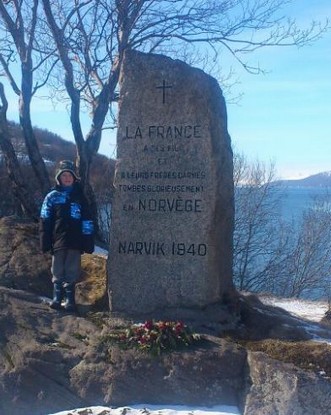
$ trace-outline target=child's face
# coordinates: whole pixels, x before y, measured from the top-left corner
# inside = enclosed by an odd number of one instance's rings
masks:
[[[65,187],[73,185],[74,181],[74,177],[73,176],[70,172],[66,171],[64,171],[59,177],[60,184]]]

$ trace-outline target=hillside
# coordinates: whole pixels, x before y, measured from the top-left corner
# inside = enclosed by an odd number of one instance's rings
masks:
[[[49,165],[55,165],[59,160],[68,159],[74,160],[76,156],[76,146],[74,142],[68,141],[56,134],[45,129],[41,129],[35,126],[34,130],[37,141],[39,145],[40,151],[45,161]],[[23,162],[26,158],[26,149],[21,129],[19,125],[10,121],[9,125],[11,140],[19,160]],[[108,163],[110,159],[103,155],[97,153],[93,164],[96,166],[95,171],[100,171],[100,174],[104,174],[104,162]],[[0,152],[0,160],[2,160],[1,155],[1,149]]]
[[[283,186],[290,187],[331,187],[331,171],[326,171],[328,172],[323,172],[313,175],[307,177],[302,179],[290,180],[283,180],[275,181],[274,183],[278,185],[279,184]]]
[[[66,140],[56,134],[51,132],[46,129],[42,129],[35,127],[34,130],[36,138],[39,145],[40,151],[45,161],[50,168],[52,170],[59,160],[68,159],[74,160],[76,156],[76,145],[72,142]],[[20,126],[18,124],[11,122],[10,125],[10,133],[12,138],[12,142],[18,157],[22,161],[26,159],[26,149]],[[103,176],[105,172],[105,167],[109,162],[113,165],[112,161],[104,155],[96,154],[92,167],[92,176],[96,174],[97,175]],[[1,156],[1,149],[0,154]]]
[[[39,145],[40,151],[49,172],[51,183],[54,183],[54,176],[56,166],[60,160],[67,159],[75,160],[76,156],[76,147],[74,143],[63,139],[58,135],[44,129],[36,128],[34,130],[37,141]],[[91,183],[96,194],[104,195],[108,189],[111,193],[111,184],[113,180],[115,161],[97,153],[93,160],[90,171],[90,177]],[[27,183],[33,193],[36,189],[35,178],[28,159],[24,140],[20,126],[12,121],[9,126],[10,136],[24,176],[29,179]],[[11,186],[5,164],[4,159],[0,149],[0,217],[15,214],[20,214],[19,206],[11,191]]]

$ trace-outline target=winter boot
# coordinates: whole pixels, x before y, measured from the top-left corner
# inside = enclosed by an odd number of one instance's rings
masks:
[[[61,304],[63,299],[64,291],[62,283],[56,282],[53,285],[53,299],[50,303],[50,307],[57,310],[61,309]]]
[[[64,305],[64,309],[67,311],[74,311],[76,310],[75,297],[75,284],[73,283],[65,283],[64,286],[65,291],[66,301]]]

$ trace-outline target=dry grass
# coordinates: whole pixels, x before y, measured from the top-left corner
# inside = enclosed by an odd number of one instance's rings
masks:
[[[81,280],[77,285],[77,289],[79,301],[84,304],[90,304],[93,309],[107,310],[108,306],[107,295],[106,261],[104,257],[86,254],[82,256],[82,276]]]
[[[302,369],[311,371],[331,380],[331,345],[325,342],[316,342],[311,340],[304,327],[286,311],[276,307],[267,306],[260,302],[257,296],[241,297],[241,308],[240,312],[241,316],[240,327],[236,329],[226,333],[228,339],[239,344],[248,350],[262,352],[275,359],[286,363],[290,363]],[[321,326],[327,330],[328,326],[325,321]]]
[[[249,350],[254,351],[260,351],[275,359],[282,361],[286,363],[291,363],[305,370],[311,370],[318,374],[331,379],[331,346],[326,343],[318,343],[311,341],[284,341],[273,339],[265,339],[267,340],[253,341],[239,341],[240,344]]]

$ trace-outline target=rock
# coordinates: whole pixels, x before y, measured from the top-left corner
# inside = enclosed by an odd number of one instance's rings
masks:
[[[330,407],[331,397],[331,382],[322,378],[310,371],[304,371],[292,365],[281,362],[270,358],[263,353],[259,352],[248,352],[248,359],[249,371],[251,382],[245,404],[244,415],[330,415],[331,411]]]
[[[244,349],[226,340],[210,337],[202,346],[156,356],[133,350],[123,350],[115,346],[108,357],[110,367],[99,361],[95,365],[87,360],[83,361],[71,371],[71,375],[75,382],[83,392],[83,397],[94,398],[98,401],[103,400],[116,406],[130,405],[136,403],[162,404],[211,405],[222,404],[237,405],[238,399],[243,388],[246,353]],[[105,396],[101,396],[102,390]]]
[[[21,291],[0,287],[0,413],[9,413],[13,415],[26,415],[26,408],[35,415],[39,415],[77,407],[101,404],[123,405],[140,402],[152,403],[213,404],[226,402],[235,405],[243,387],[246,353],[244,349],[231,342],[213,337],[195,348],[162,355],[157,357],[132,350],[123,350],[113,345],[109,356],[99,339],[107,332],[109,325],[102,329],[90,319],[58,311],[52,310],[35,295]],[[109,324],[116,326],[124,323],[111,319]]]
[[[30,220],[14,217],[4,217],[0,221],[0,286],[28,291],[51,299],[53,290],[51,270],[51,254],[41,254],[39,247],[39,242],[38,225]],[[106,284],[106,258],[99,256],[86,254],[82,256],[82,274],[76,288],[76,299],[80,313],[86,313],[89,311],[104,310],[108,310],[108,302]]]
[[[327,326],[325,327],[331,328],[331,309],[330,309],[326,311],[324,316],[323,317],[321,321],[322,325]]]
[[[94,324],[83,318],[52,310],[35,295],[21,291],[0,287],[0,414],[20,415],[27,414],[39,415],[77,407],[86,406],[87,402],[71,389],[69,370],[80,362],[87,350],[87,346],[84,339],[95,336],[98,330]]]
[[[11,288],[25,290],[50,297],[52,294],[52,288],[50,268],[51,264],[51,256],[48,254],[41,254],[39,247],[38,225],[34,222],[25,219],[13,217],[5,217],[0,220],[0,285]]]
[[[143,53],[131,50],[125,53],[120,79],[119,118],[117,139],[118,143],[114,187],[114,200],[112,206],[111,247],[109,258],[109,292],[110,310],[128,317],[147,312],[152,313],[177,308],[177,314],[185,313],[187,308],[200,309],[218,302],[222,302],[234,292],[232,273],[234,208],[233,165],[230,137],[227,130],[227,119],[225,102],[217,81],[199,69],[193,68],[183,62],[160,55]]]
[[[61,311],[51,310],[43,300],[32,292],[16,290],[15,286],[27,287],[31,291],[45,295],[47,286],[38,267],[42,262],[39,252],[36,224],[12,218],[5,218],[0,221],[0,283],[8,287],[0,287],[0,414],[21,415],[42,415],[68,409],[97,405],[127,405],[135,403],[178,403],[196,405],[226,404],[239,406],[245,415],[325,415],[330,413],[331,387],[329,372],[326,367],[324,376],[275,360],[260,352],[247,351],[230,338],[240,342],[244,339],[254,341],[281,338],[283,345],[289,340],[305,340],[309,335],[304,329],[304,322],[293,318],[284,311],[271,306],[265,306],[255,297],[237,297],[237,301],[230,303],[227,310],[216,304],[199,311],[199,319],[187,312],[187,322],[197,333],[205,333],[206,341],[191,348],[155,357],[132,350],[124,350],[115,345],[108,351],[101,340],[112,328],[126,327],[129,322],[104,312],[93,312],[86,315],[86,311],[102,310],[106,291],[105,259],[87,255],[82,258],[84,272],[81,281],[77,285],[77,300],[81,314],[71,314]],[[316,361],[323,370],[323,364],[329,357],[328,350],[324,347]],[[320,332],[316,324],[313,335],[324,333],[325,337],[330,336],[330,330],[325,325]],[[46,272],[49,265],[46,258],[43,268]],[[233,330],[226,336],[225,331],[229,326]],[[311,358],[318,352],[317,348],[312,351]],[[11,259],[10,252],[15,253]]]
[[[247,340],[258,340],[270,338],[275,339],[294,340],[306,340],[311,337],[307,332],[305,326],[296,318],[289,313],[280,308],[275,307],[264,304],[260,301],[257,295],[246,295],[240,298],[240,318],[242,325],[242,329],[235,332],[235,337]]]
[[[67,409],[97,405],[129,405],[135,403],[159,403],[193,405],[229,404],[241,407],[245,415],[303,415],[307,414],[322,415],[328,414],[331,390],[331,382],[309,371],[304,371],[294,366],[270,358],[263,353],[249,351],[248,356],[245,348],[228,339],[209,335],[204,342],[191,348],[154,357],[135,350],[123,350],[114,344],[109,350],[101,340],[111,328],[124,327],[129,323],[124,320],[115,318],[106,313],[91,313],[88,318],[50,309],[40,298],[31,293],[0,287],[0,414],[27,415],[27,407],[32,415],[42,415]]]

